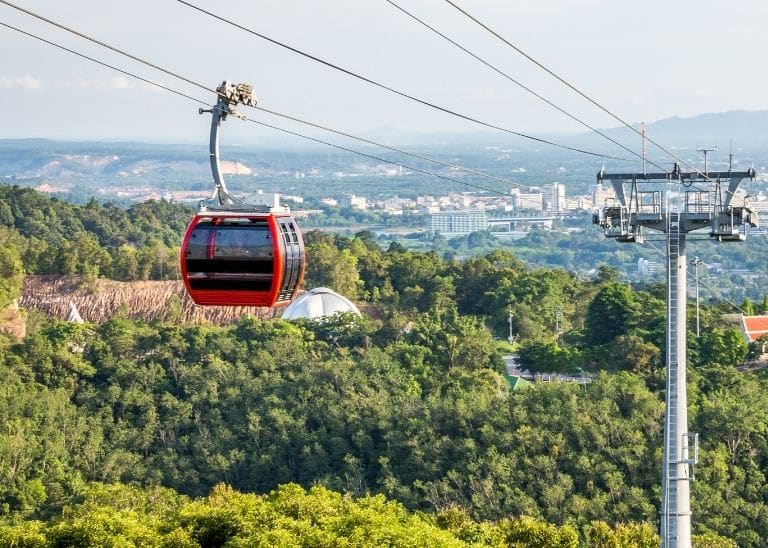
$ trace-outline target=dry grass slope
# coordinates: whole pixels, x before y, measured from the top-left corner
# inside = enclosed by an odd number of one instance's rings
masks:
[[[66,318],[73,302],[84,321],[99,323],[106,321],[120,312],[133,319],[156,320],[174,320],[184,324],[205,324],[224,325],[232,323],[244,315],[266,319],[279,315],[279,310],[254,307],[202,307],[195,305],[187,295],[181,281],[152,281],[122,282],[104,279],[86,281],[77,276],[27,276],[24,281],[20,305],[27,309],[40,311],[48,316],[62,319]]]
[[[13,301],[12,305],[0,311],[0,331],[9,333],[17,339],[22,339],[26,333],[26,325],[25,318],[19,309],[19,305],[17,301]]]

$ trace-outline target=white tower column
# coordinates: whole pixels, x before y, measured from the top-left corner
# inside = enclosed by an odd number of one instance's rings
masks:
[[[686,300],[687,290],[686,277],[687,265],[685,253],[685,234],[680,231],[680,213],[670,213],[667,240],[668,253],[667,258],[668,297],[667,302],[666,404],[662,476],[662,504],[660,513],[662,544],[663,548],[689,548],[691,544],[691,517],[689,493],[690,485],[687,434],[688,430],[686,376]]]

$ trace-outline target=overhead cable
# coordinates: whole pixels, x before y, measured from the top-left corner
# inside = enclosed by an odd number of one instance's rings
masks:
[[[365,143],[377,146],[395,152],[455,169],[515,186],[530,189],[530,186],[504,178],[495,176],[456,164],[435,159],[410,152],[394,147],[380,143],[314,123],[268,109],[256,105],[255,109],[270,114],[333,133]]]
[[[142,77],[124,70],[112,65],[99,60],[77,51],[71,49],[11,25],[0,21],[0,26],[2,26],[43,42],[57,48],[82,58],[141,81],[145,83],[202,104],[208,104],[201,99],[196,98],[187,94],[171,88],[162,84]]]
[[[312,122],[257,106],[255,109],[280,117],[366,143],[419,159],[446,166],[454,169],[514,186],[529,188],[529,186],[509,179],[492,175],[459,165],[438,160],[380,143]],[[175,72],[153,63],[61,24],[22,8],[17,8],[24,12],[70,33],[145,65],[216,95],[218,91]],[[207,105],[204,101],[166,87],[161,84],[143,78],[55,43],[7,24],[2,25],[76,55],[158,87]],[[5,0],[0,0],[0,3],[8,4],[15,7]],[[494,192],[495,190],[485,189]]]
[[[338,145],[297,132],[276,126],[257,120],[245,117],[247,121],[285,133],[371,159],[396,166],[426,175],[432,176],[462,185],[502,196],[513,196],[509,193],[460,180],[456,178],[443,175],[376,156]],[[188,99],[202,105],[209,106],[208,102],[124,70],[48,40],[41,37],[0,21],[0,25],[92,62],[111,69],[133,78]],[[406,152],[393,149],[404,154],[425,160],[451,166],[455,165]],[[299,119],[264,109],[258,109],[277,116],[281,116],[302,123],[307,123]],[[341,133],[341,134],[372,144],[389,148],[374,142]],[[492,178],[515,184],[519,184],[496,177],[490,176]],[[489,175],[471,170],[467,171],[483,176]],[[458,169],[468,170],[460,166],[454,166]],[[311,124],[315,127],[323,128],[321,125]]]
[[[622,158],[585,150],[561,144],[545,139],[522,133],[469,116],[431,102],[394,88],[331,62],[318,57],[265,35],[243,25],[195,5],[185,0],[176,0],[180,3],[197,11],[266,41],[300,55],[306,58],[365,82],[415,102],[458,118],[499,131],[537,142],[578,153],[609,159],[627,162],[633,161],[626,158]],[[0,2],[6,3],[6,0],[0,0]]]
[[[515,84],[527,92],[561,113],[593,132],[599,135],[626,151],[642,160],[644,159],[642,155],[615,140],[603,132],[554,103],[539,93],[508,74],[477,54],[456,41],[425,21],[404,8],[392,0],[385,0],[389,4],[456,47],[501,76]],[[665,169],[651,161],[645,160],[650,164],[663,171]]]
[[[686,166],[707,181],[714,182],[708,175],[702,172],[697,168],[679,157],[662,145],[645,135],[639,130],[610,110],[588,94],[582,91],[536,59],[508,40],[488,25],[484,23],[457,4],[452,0],[444,0],[444,1],[518,53],[589,102],[613,118],[621,124],[645,139],[668,155],[678,163]]]
[[[180,75],[169,71],[115,47],[91,37],[57,22],[5,0],[0,0],[1,3],[66,31],[127,57],[173,76],[188,83],[210,92],[216,93],[216,91],[208,87],[188,79]]]
[[[514,196],[510,193],[496,190],[466,182],[462,180],[406,165],[352,149],[303,134],[268,124],[264,122],[245,117],[246,120],[257,124],[321,144],[358,155],[413,171],[445,180],[450,181],[466,186],[493,193],[502,196]]]

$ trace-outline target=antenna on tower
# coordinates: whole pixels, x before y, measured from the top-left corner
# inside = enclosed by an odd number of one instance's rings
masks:
[[[642,150],[642,170],[643,174],[646,174],[646,140],[647,142],[645,123],[641,121],[641,129],[642,147],[641,152]]]
[[[729,172],[732,171],[733,163],[732,141],[732,139],[731,138],[729,141]]]

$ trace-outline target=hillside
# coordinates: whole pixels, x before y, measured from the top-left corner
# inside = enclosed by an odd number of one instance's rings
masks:
[[[646,122],[646,130],[648,137],[659,143],[683,149],[688,148],[695,152],[695,148],[714,145],[718,147],[717,158],[727,162],[729,142],[733,139],[734,155],[743,160],[743,152],[755,152],[757,148],[765,144],[767,139],[765,129],[768,125],[768,111],[751,111],[739,110],[735,111],[703,114],[691,117],[675,117],[667,118],[650,123]],[[608,135],[623,142],[635,143],[638,135],[624,127],[602,130]],[[597,139],[596,135],[591,139]]]

